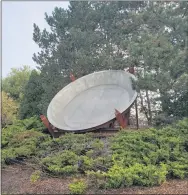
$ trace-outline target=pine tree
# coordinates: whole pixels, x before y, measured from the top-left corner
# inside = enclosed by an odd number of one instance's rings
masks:
[[[70,82],[69,76],[71,72],[78,78],[83,75],[96,71],[107,69],[123,69],[132,65],[137,68],[138,83],[141,90],[140,96],[143,103],[142,108],[147,116],[149,124],[151,123],[155,115],[165,112],[168,115],[176,115],[175,108],[176,97],[174,88],[184,73],[188,72],[186,43],[188,28],[187,12],[188,6],[187,2],[153,2],[71,2],[68,11],[61,8],[55,8],[51,16],[45,14],[45,19],[52,30],[48,32],[45,28],[42,32],[35,23],[34,28],[33,39],[42,50],[38,54],[34,54],[33,59],[38,65],[38,68],[41,72],[40,77],[44,92],[41,98],[41,104],[42,113],[46,114],[47,107],[54,95],[63,87]],[[161,108],[156,111],[156,101],[161,101]],[[158,93],[160,97],[155,98],[150,95],[153,92]],[[179,98],[183,105],[186,98]],[[186,95],[186,93],[182,92],[179,87],[179,93]]]
[[[125,65],[125,60],[123,57],[123,52],[118,49],[116,42],[114,45],[112,38],[116,36],[115,32],[112,34],[113,27],[108,27],[114,16],[118,15],[117,11],[123,6],[123,2],[120,6],[115,2],[70,2],[69,10],[65,10],[61,8],[55,8],[51,17],[45,14],[46,18],[45,19],[51,28],[51,32],[47,32],[45,28],[42,32],[36,24],[34,24],[33,40],[38,44],[42,51],[38,55],[34,54],[33,59],[37,64],[41,72],[42,82],[43,82],[44,96],[42,95],[43,113],[46,114],[47,107],[54,95],[63,87],[70,82],[69,77],[71,72],[78,78],[83,75],[96,71],[107,69],[122,69]],[[136,4],[129,7],[129,3],[125,3],[124,7],[131,10]],[[106,10],[105,16],[101,18],[104,14],[102,12]],[[118,18],[113,22],[114,26]]]

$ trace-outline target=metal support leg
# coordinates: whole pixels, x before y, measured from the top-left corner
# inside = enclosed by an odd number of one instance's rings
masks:
[[[115,115],[117,120],[119,124],[122,128],[126,128],[127,126],[128,120],[125,116],[124,118],[123,116],[119,111],[115,109]]]
[[[70,74],[70,78],[72,82],[76,80],[75,76],[71,73]]]
[[[52,136],[54,137],[54,132],[50,125],[49,121],[48,120],[44,115],[40,115],[40,117],[42,121],[45,126],[45,128],[46,126]]]

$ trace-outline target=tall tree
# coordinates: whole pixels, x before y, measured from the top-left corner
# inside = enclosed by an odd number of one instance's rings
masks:
[[[130,66],[135,66],[137,69],[137,73],[139,84],[141,91],[140,95],[142,107],[148,119],[148,122],[151,123],[155,115],[161,112],[165,112],[169,115],[173,113],[172,108],[175,108],[172,104],[176,99],[174,86],[179,82],[182,75],[187,72],[187,51],[186,46],[188,23],[187,12],[188,2],[149,2],[71,2],[68,11],[61,8],[55,8],[51,16],[45,14],[45,19],[52,30],[48,32],[45,28],[42,32],[35,23],[34,28],[33,38],[42,50],[38,54],[34,54],[33,59],[37,64],[41,72],[40,76],[43,84],[42,85],[44,92],[41,99],[42,111],[45,114],[49,103],[58,90],[70,82],[69,77],[70,71],[78,77],[91,72],[106,69],[123,69]],[[160,99],[161,105],[160,110],[156,112],[156,107],[155,102]],[[161,96],[156,98],[151,95],[152,91]],[[183,101],[187,98],[178,98]],[[180,92],[186,96],[187,93]]]
[[[51,16],[46,15],[45,19],[51,28],[51,32],[47,32],[45,28],[42,32],[36,24],[34,24],[33,40],[38,44],[42,51],[38,55],[34,54],[33,59],[38,65],[39,70],[40,69],[43,82],[44,94],[46,94],[42,97],[43,105],[43,113],[46,113],[47,106],[57,91],[67,84],[69,82],[69,75],[71,71],[77,77],[96,71],[107,69],[122,69],[125,65],[124,52],[117,49],[117,42],[115,45],[112,38],[115,36],[110,30],[114,28],[109,28],[108,25],[113,20],[113,16],[119,15],[116,12],[123,8],[123,3],[109,2],[70,2],[69,10],[65,10],[61,8],[55,8]],[[131,11],[135,5],[138,9],[139,5],[133,3],[131,8],[130,3],[125,2],[124,9]],[[102,19],[103,11],[106,11],[105,15]],[[124,14],[120,14],[122,19],[126,13]],[[114,26],[116,22],[113,23]]]
[[[23,93],[25,86],[27,83],[29,79],[30,73],[31,75],[31,70],[29,66],[24,66],[20,68],[12,68],[11,71],[7,77],[2,80],[2,90],[6,92],[10,97],[19,102],[21,102],[21,101],[23,97]]]
[[[186,30],[188,22],[183,16],[185,17],[185,10],[183,8],[181,3],[173,2],[167,2],[163,3],[155,2],[150,2],[147,7],[145,12],[140,15],[142,19],[142,26],[140,30],[139,36],[135,37],[129,44],[129,56],[128,61],[131,65],[136,66],[140,70],[140,74],[138,74],[138,82],[141,89],[146,91],[146,104],[147,109],[142,105],[143,110],[145,110],[146,116],[151,123],[152,114],[150,103],[152,99],[153,105],[159,99],[161,103],[161,112],[176,116],[177,114],[175,109],[172,111],[175,105],[176,99],[175,93],[173,85],[177,82],[183,73],[188,71],[186,58],[187,54],[186,44],[182,45],[186,40]],[[159,93],[160,97],[154,98],[148,95],[148,89],[150,92],[153,91]],[[182,23],[183,28],[179,27]],[[182,97],[181,101],[185,100]],[[141,92],[140,96],[144,94]],[[142,98],[141,102],[143,103],[143,98]],[[184,110],[183,106],[181,109]],[[179,98],[178,102],[181,100]],[[156,110],[156,107],[153,108]]]
[[[35,70],[34,69],[31,73],[29,80],[25,87],[23,100],[22,101],[20,105],[19,114],[21,119],[23,119],[31,117],[35,115],[40,115],[41,111],[41,98],[43,94],[44,91],[42,87],[42,83],[40,78],[40,74]]]

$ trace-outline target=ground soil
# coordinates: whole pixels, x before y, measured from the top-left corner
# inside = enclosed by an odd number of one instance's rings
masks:
[[[1,188],[2,194],[68,194],[69,192],[68,188],[68,184],[72,182],[72,179],[70,178],[63,179],[59,178],[54,178],[44,177],[40,180],[38,181],[34,184],[30,182],[30,176],[34,170],[33,168],[25,166],[17,165],[12,165],[14,166],[9,166],[1,171],[1,178],[2,176],[1,184]],[[188,180],[171,180],[164,183],[160,186],[154,187],[135,187],[120,189],[97,191],[97,192],[91,189],[86,193],[89,194],[95,194],[93,193],[100,194],[188,194]]]

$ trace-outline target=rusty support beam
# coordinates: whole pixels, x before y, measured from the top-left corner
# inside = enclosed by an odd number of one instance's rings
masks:
[[[70,78],[72,82],[76,80],[75,76],[71,73],[70,74]]]
[[[40,117],[43,123],[53,137],[54,137],[54,132],[50,125],[50,124],[47,118],[45,117],[47,116],[41,115],[40,116]]]
[[[116,109],[115,110],[115,115],[117,120],[119,124],[122,128],[126,128],[127,126],[128,121],[126,117],[122,117],[124,116]]]

